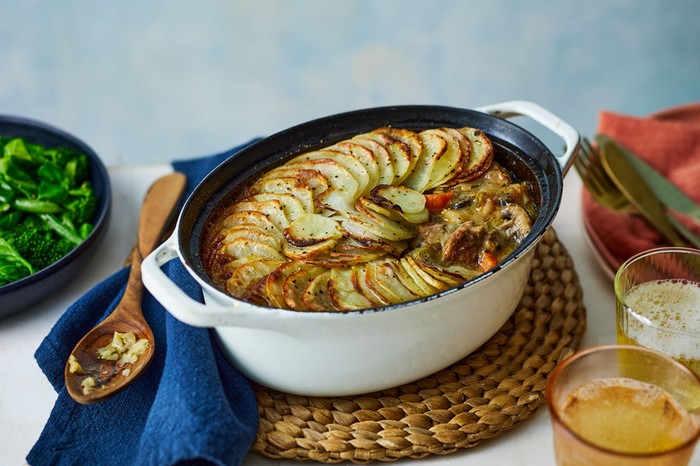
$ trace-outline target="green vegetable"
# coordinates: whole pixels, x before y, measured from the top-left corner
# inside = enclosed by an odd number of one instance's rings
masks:
[[[98,203],[89,179],[89,156],[66,148],[47,148],[16,138],[0,138],[0,286],[20,279],[36,272],[59,260],[83,241],[94,228],[93,220],[97,210]]]

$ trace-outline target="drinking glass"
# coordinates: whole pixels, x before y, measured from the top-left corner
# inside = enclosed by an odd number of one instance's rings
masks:
[[[658,350],[669,355],[685,364],[700,375],[700,250],[688,248],[668,247],[652,249],[636,255],[624,263],[617,272],[614,283],[616,299],[616,328],[618,344],[635,344]]]
[[[600,465],[633,466],[653,464],[659,466],[686,466],[690,460],[700,433],[700,415],[696,412],[700,407],[700,378],[686,367],[663,353],[635,345],[604,345],[580,351],[559,364],[547,378],[546,397],[553,425],[555,455],[558,466]]]

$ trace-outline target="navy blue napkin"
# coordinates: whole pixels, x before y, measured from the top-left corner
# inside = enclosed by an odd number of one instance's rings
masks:
[[[250,382],[227,361],[213,340],[210,330],[188,326],[175,319],[147,291],[143,299],[144,314],[154,333],[157,349],[147,371],[122,392],[101,403],[90,405],[80,405],[70,398],[64,386],[63,369],[70,352],[79,339],[114,308],[123,294],[128,275],[128,268],[124,268],[98,284],[71,306],[61,317],[36,351],[35,358],[59,396],[41,435],[27,457],[29,465],[81,465],[85,464],[154,465],[197,464],[239,465],[255,439],[258,425],[257,405]],[[188,193],[213,169],[245,146],[240,146],[213,156],[174,162],[172,167],[188,176]],[[163,266],[165,273],[191,297],[202,301],[201,289],[177,259]]]

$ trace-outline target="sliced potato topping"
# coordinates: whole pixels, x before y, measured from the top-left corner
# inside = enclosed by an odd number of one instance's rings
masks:
[[[229,294],[259,304],[295,310],[342,311],[390,305],[432,295],[470,279],[494,267],[526,237],[537,210],[527,184],[513,182],[511,174],[493,160],[493,145],[484,132],[474,128],[433,128],[417,131],[399,128],[381,127],[329,145],[299,153],[283,164],[272,169],[253,180],[217,209],[203,232],[202,249],[203,263],[213,281]],[[486,254],[490,258],[488,268],[482,265]],[[113,352],[106,350],[106,357],[113,357]]]

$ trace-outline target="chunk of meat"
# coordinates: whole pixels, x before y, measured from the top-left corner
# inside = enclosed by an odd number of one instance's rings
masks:
[[[457,227],[447,239],[444,244],[442,254],[443,260],[473,267],[477,265],[480,249],[487,235],[487,230],[482,226],[473,224],[468,222]]]
[[[508,204],[500,210],[500,215],[504,222],[499,228],[508,236],[515,239],[519,242],[523,240],[531,230],[531,220],[525,209],[521,206],[516,204]]]

